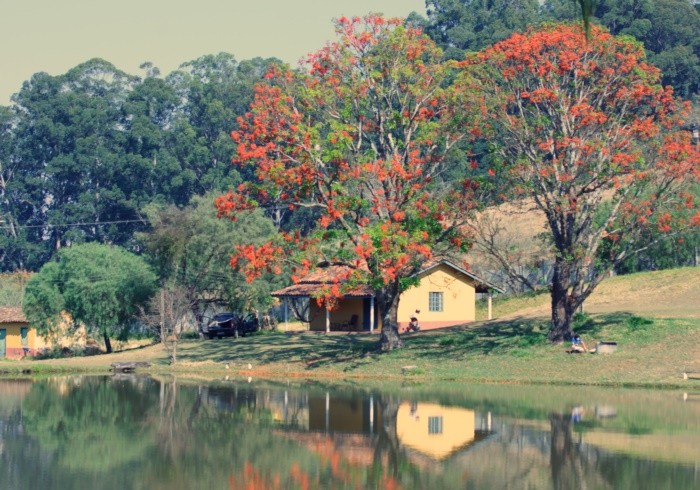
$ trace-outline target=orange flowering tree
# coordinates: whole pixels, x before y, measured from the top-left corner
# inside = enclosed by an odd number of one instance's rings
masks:
[[[281,231],[276,239],[261,246],[240,246],[231,262],[253,278],[265,270],[282,271],[285,263],[292,263],[294,280],[298,280],[324,261],[348,265],[346,277],[338,277],[317,300],[330,309],[347,288],[368,285],[375,291],[382,322],[381,349],[390,350],[403,345],[398,335],[397,312],[400,293],[412,284],[412,276],[429,260],[468,245],[468,237],[462,236],[454,202],[472,206],[468,188],[453,190],[441,179],[448,157],[468,137],[470,127],[465,108],[472,107],[464,90],[454,83],[455,67],[442,62],[441,52],[429,38],[416,29],[402,25],[400,20],[371,15],[364,18],[340,18],[336,22],[337,41],[309,56],[302,70],[294,71],[280,65],[267,74],[265,83],[258,85],[249,112],[239,120],[239,129],[231,134],[239,146],[233,161],[254,178],[216,200],[219,214],[234,219],[240,211],[261,207],[273,213],[303,211],[314,219],[309,234],[299,230]]]
[[[592,25],[589,40],[579,25],[554,25],[522,35],[518,33],[468,60],[466,66],[488,67],[488,73],[476,72],[490,115],[488,125],[499,162],[489,172],[491,185],[500,190],[504,200],[529,199],[545,215],[554,256],[552,287],[552,322],[549,338],[552,342],[570,338],[572,316],[611,268],[635,251],[635,237],[654,229],[667,233],[700,223],[698,205],[689,185],[699,177],[698,153],[688,132],[677,130],[684,107],[673,96],[671,89],[661,87],[659,70],[645,62],[643,46],[628,38],[617,38]],[[603,249],[607,260],[595,260]]]

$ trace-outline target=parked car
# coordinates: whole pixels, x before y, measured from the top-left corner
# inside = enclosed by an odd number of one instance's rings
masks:
[[[258,327],[258,322],[256,316],[251,314],[246,315],[242,315],[230,313],[221,313],[216,315],[208,322],[200,326],[200,333],[210,339],[217,338],[221,338],[231,336],[242,336],[257,331]]]

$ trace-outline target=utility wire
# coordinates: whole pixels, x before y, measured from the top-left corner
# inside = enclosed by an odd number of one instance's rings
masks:
[[[62,224],[24,225],[18,225],[14,228],[20,228],[24,229],[29,228],[61,228],[77,226],[88,226],[99,225],[112,224],[135,223],[146,223],[146,221],[141,219],[136,220],[116,220],[112,221],[90,222],[86,222],[70,223]],[[9,225],[0,226],[0,229],[8,229],[13,228]]]

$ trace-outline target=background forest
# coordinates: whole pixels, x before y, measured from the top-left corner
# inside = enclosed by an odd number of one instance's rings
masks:
[[[91,59],[56,77],[39,72],[21,86],[9,106],[0,106],[0,272],[37,271],[65,246],[93,242],[116,245],[147,257],[164,285],[168,279],[188,289],[193,302],[226,297],[229,304],[235,299],[247,308],[256,307],[254,298],[267,293],[269,285],[234,286],[243,283],[223,272],[233,245],[241,235],[261,237],[280,229],[298,229],[308,222],[303,215],[272,210],[243,224],[216,220],[213,198],[251,178],[229,163],[236,147],[229,134],[238,128],[237,118],[244,115],[252,99],[255,86],[275,59],[238,60],[231,54],[221,52],[183,63],[178,70],[164,76],[150,63],[143,63],[140,76],[127,74],[103,59]],[[593,13],[593,21],[606,27],[614,34],[633,36],[644,43],[649,60],[663,71],[663,83],[673,86],[675,93],[694,103],[689,128],[700,128],[700,5],[687,0],[600,0]],[[477,51],[528,27],[547,22],[579,19],[578,5],[570,0],[549,0],[541,4],[536,0],[426,0],[427,18],[411,13],[407,22],[421,26],[443,49],[445,58],[463,59],[466,52]],[[696,231],[657,243],[655,237],[649,237],[649,248],[629,259],[618,272],[697,264],[700,239]],[[454,162],[453,177],[458,178],[463,162]],[[484,169],[489,154],[483,152],[478,163]]]

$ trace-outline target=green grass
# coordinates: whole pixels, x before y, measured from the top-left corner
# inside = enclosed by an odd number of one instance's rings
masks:
[[[547,293],[523,295],[496,299],[496,310],[499,315],[513,314],[499,320],[404,335],[405,348],[385,354],[377,353],[378,336],[348,334],[328,335],[310,332],[276,333],[218,340],[187,339],[180,342],[177,352],[178,364],[170,367],[166,350],[157,345],[114,354],[81,358],[39,361],[0,362],[0,372],[68,370],[107,371],[112,362],[131,360],[152,362],[154,371],[217,377],[235,375],[267,377],[371,380],[397,379],[406,382],[424,382],[442,380],[475,381],[497,383],[529,383],[688,387],[682,378],[683,371],[700,371],[700,343],[695,341],[700,335],[700,317],[683,315],[694,311],[693,293],[700,278],[700,269],[685,269],[627,276],[604,282],[598,300],[603,312],[595,313],[593,307],[575,317],[574,328],[591,348],[598,341],[618,342],[618,351],[611,355],[566,354],[567,345],[552,345],[546,339],[549,323],[547,318],[518,313],[547,304]],[[634,311],[636,303],[648,308],[657,304],[665,306],[672,300],[676,300],[678,316],[669,318]],[[678,289],[667,289],[681,287],[686,296],[678,294]],[[653,294],[653,301],[642,294]]]
[[[399,379],[407,381],[448,380],[509,383],[584,384],[626,386],[683,386],[682,373],[691,367],[700,368],[700,344],[691,340],[700,336],[700,322],[692,319],[649,319],[624,313],[577,317],[576,330],[591,347],[599,340],[619,342],[618,352],[608,355],[566,353],[567,345],[552,345],[546,339],[547,321],[543,319],[520,319],[421,332],[404,336],[405,348],[383,354],[376,353],[378,336],[360,335],[327,335],[308,333],[258,335],[237,339],[182,341],[178,348],[178,364],[170,367],[165,349],[157,345],[111,355],[49,361],[0,363],[0,371],[28,368],[34,371],[58,369],[106,370],[111,362],[127,360],[147,360],[154,364],[153,370],[216,376],[223,374],[268,377],[308,377],[342,379]]]

